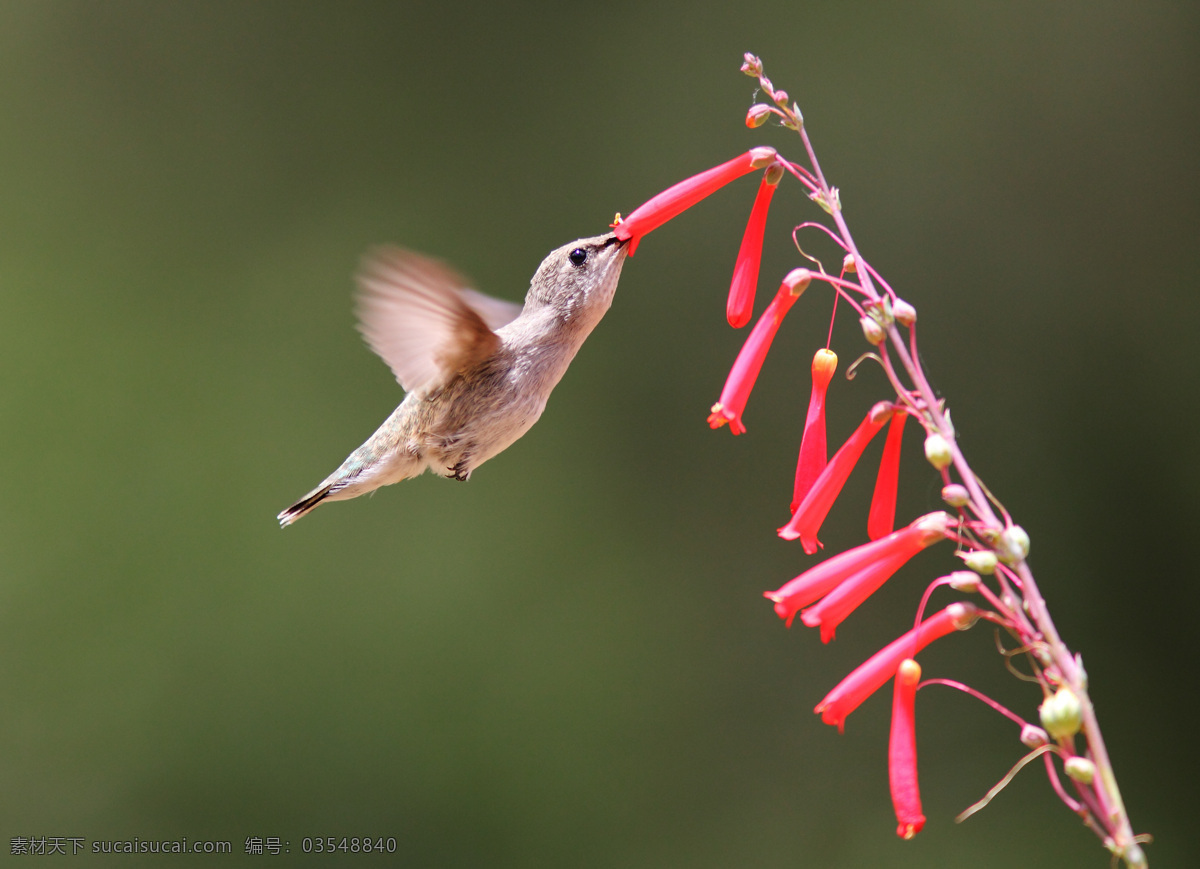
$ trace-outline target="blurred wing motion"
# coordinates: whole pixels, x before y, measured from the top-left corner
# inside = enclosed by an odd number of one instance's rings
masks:
[[[405,391],[440,386],[461,370],[493,354],[501,341],[494,331],[516,318],[522,306],[497,299],[467,288],[463,278],[442,262],[399,248],[381,248],[367,255],[358,276],[359,291],[356,310],[359,330],[372,350],[386,362]]]

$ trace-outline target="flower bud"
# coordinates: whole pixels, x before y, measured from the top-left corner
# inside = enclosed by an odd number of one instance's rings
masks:
[[[955,521],[948,513],[938,511],[926,515],[914,521],[912,525],[919,533],[922,547],[927,546],[940,539],[946,538]]]
[[[953,507],[962,507],[966,505],[970,502],[970,496],[966,487],[960,484],[950,484],[942,488],[941,494],[944,502]]]
[[[880,425],[890,419],[895,411],[894,405],[885,401],[881,401],[872,406],[868,414],[868,418],[872,424]]]
[[[750,128],[756,128],[764,124],[769,120],[771,113],[771,107],[765,104],[755,104],[749,110],[746,117],[746,126]]]
[[[977,591],[980,583],[979,575],[971,571],[955,571],[948,576],[950,587],[963,593],[973,593]]]
[[[883,327],[873,318],[869,316],[864,316],[859,320],[863,330],[864,336],[870,344],[877,346],[883,343],[886,339],[886,333]]]
[[[906,326],[911,326],[916,322],[917,316],[915,308],[907,302],[901,299],[896,299],[892,305],[893,315],[896,321]]]
[[[1065,760],[1064,769],[1068,777],[1085,785],[1091,785],[1095,775],[1095,765],[1091,760],[1078,756],[1074,756]]]
[[[978,550],[960,554],[966,566],[976,573],[983,575],[990,575],[994,573],[997,563],[997,558],[994,552],[983,550]]]
[[[1049,737],[1045,730],[1032,724],[1025,724],[1021,732],[1020,741],[1027,747],[1031,749],[1035,749],[1049,743]]]
[[[1053,695],[1045,700],[1039,708],[1039,717],[1047,732],[1056,739],[1070,737],[1079,732],[1082,724],[1082,711],[1079,699],[1070,689],[1064,686],[1059,688]]]
[[[777,186],[781,181],[785,172],[783,164],[779,162],[775,162],[768,167],[765,173],[765,181],[768,185]]]
[[[782,281],[783,285],[787,286],[792,295],[798,297],[806,290],[811,281],[812,273],[807,268],[796,268],[789,272]]]
[[[999,536],[997,543],[997,553],[999,558],[1007,564],[1011,565],[1023,560],[1028,556],[1030,545],[1030,540],[1028,535],[1020,525],[1012,525],[1005,529]]]
[[[777,105],[786,108],[788,100],[788,95],[786,91],[782,90],[777,90],[774,94],[774,99]]]
[[[773,147],[757,147],[750,150],[751,162],[751,168],[755,169],[764,168],[776,160],[777,156],[777,152]]]
[[[979,610],[969,602],[956,602],[948,606],[945,610],[951,619],[955,629],[961,631],[971,628],[977,621],[979,617]]]
[[[844,256],[843,265],[843,272],[850,274],[853,274],[857,272],[857,266],[853,255],[848,253]]]
[[[925,455],[930,464],[939,470],[943,470],[950,465],[953,460],[953,456],[949,442],[939,433],[935,432],[928,435],[924,445]]]

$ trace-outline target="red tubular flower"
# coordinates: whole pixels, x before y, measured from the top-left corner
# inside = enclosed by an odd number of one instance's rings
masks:
[[[756,169],[765,167],[775,160],[777,153],[773,148],[762,147],[753,149],[725,163],[680,182],[655,196],[637,208],[625,219],[614,227],[614,234],[623,241],[629,241],[628,255],[632,256],[641,237],[653,230],[733,180]]]
[[[807,269],[794,269],[784,279],[775,297],[756,323],[736,359],[717,403],[712,406],[708,422],[714,430],[728,422],[734,435],[746,432],[741,416],[772,341],[786,313],[809,284],[811,276]]]
[[[783,166],[774,162],[764,173],[744,234],[735,265],[727,306],[727,319],[731,326],[739,329],[750,321],[757,286],[766,221],[771,199],[783,176]]]
[[[765,597],[775,602],[775,611],[789,626],[796,613],[842,586],[857,580],[862,575],[888,565],[898,555],[904,555],[884,576],[881,582],[894,573],[902,564],[927,545],[922,539],[931,533],[928,526],[939,521],[934,517],[946,517],[945,522],[950,521],[945,513],[933,513],[914,522],[907,528],[885,539],[861,545],[832,557],[806,571],[777,590],[763,593]],[[807,625],[821,624],[819,620],[811,623],[806,620]]]
[[[912,839],[923,827],[926,819],[922,812],[917,773],[915,726],[915,694],[921,675],[921,666],[914,660],[907,658],[900,662],[895,676],[893,706],[889,743],[889,781],[892,799],[898,823],[897,834],[904,839]]]
[[[807,627],[820,627],[822,643],[832,640],[837,626],[913,556],[918,552],[938,541],[945,539],[953,521],[949,515],[939,511],[919,518],[905,528],[867,545],[874,547],[875,558],[843,581],[818,603],[802,612],[801,619]]]
[[[826,392],[836,370],[837,356],[833,351],[824,348],[817,351],[812,362],[812,389],[798,459],[791,510],[793,514],[827,464],[827,449],[825,415]]]
[[[778,530],[779,536],[790,540],[799,537],[806,553],[813,554],[822,546],[817,538],[818,531],[854,466],[872,437],[878,432],[893,413],[893,406],[885,401],[873,406],[863,421],[828,463],[814,482],[795,512],[790,522]]]
[[[896,412],[891,420],[883,451],[869,514],[867,528],[869,539],[877,539],[892,532],[894,527],[895,509],[897,494],[900,453],[903,431],[908,414],[904,412]]]
[[[974,624],[978,617],[978,609],[970,602],[956,602],[924,620],[918,628],[907,632],[871,657],[840,682],[815,708],[815,712],[821,715],[824,723],[838,726],[843,731],[845,718],[896,673],[901,660],[914,655],[933,641],[955,630],[966,630]]]

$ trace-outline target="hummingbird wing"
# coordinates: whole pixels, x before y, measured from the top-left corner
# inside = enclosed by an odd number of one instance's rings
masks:
[[[402,387],[408,391],[445,382],[458,371],[494,353],[501,341],[494,331],[518,316],[521,306],[495,299],[467,288],[463,277],[442,262],[400,248],[380,248],[366,255],[357,278],[359,289],[356,308],[359,329],[370,348],[388,364]]]

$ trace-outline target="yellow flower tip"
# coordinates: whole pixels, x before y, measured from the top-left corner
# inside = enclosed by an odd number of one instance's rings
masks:
[[[903,660],[898,667],[897,674],[901,681],[910,686],[914,685],[920,681],[922,671],[920,665],[913,659],[909,658]]]

